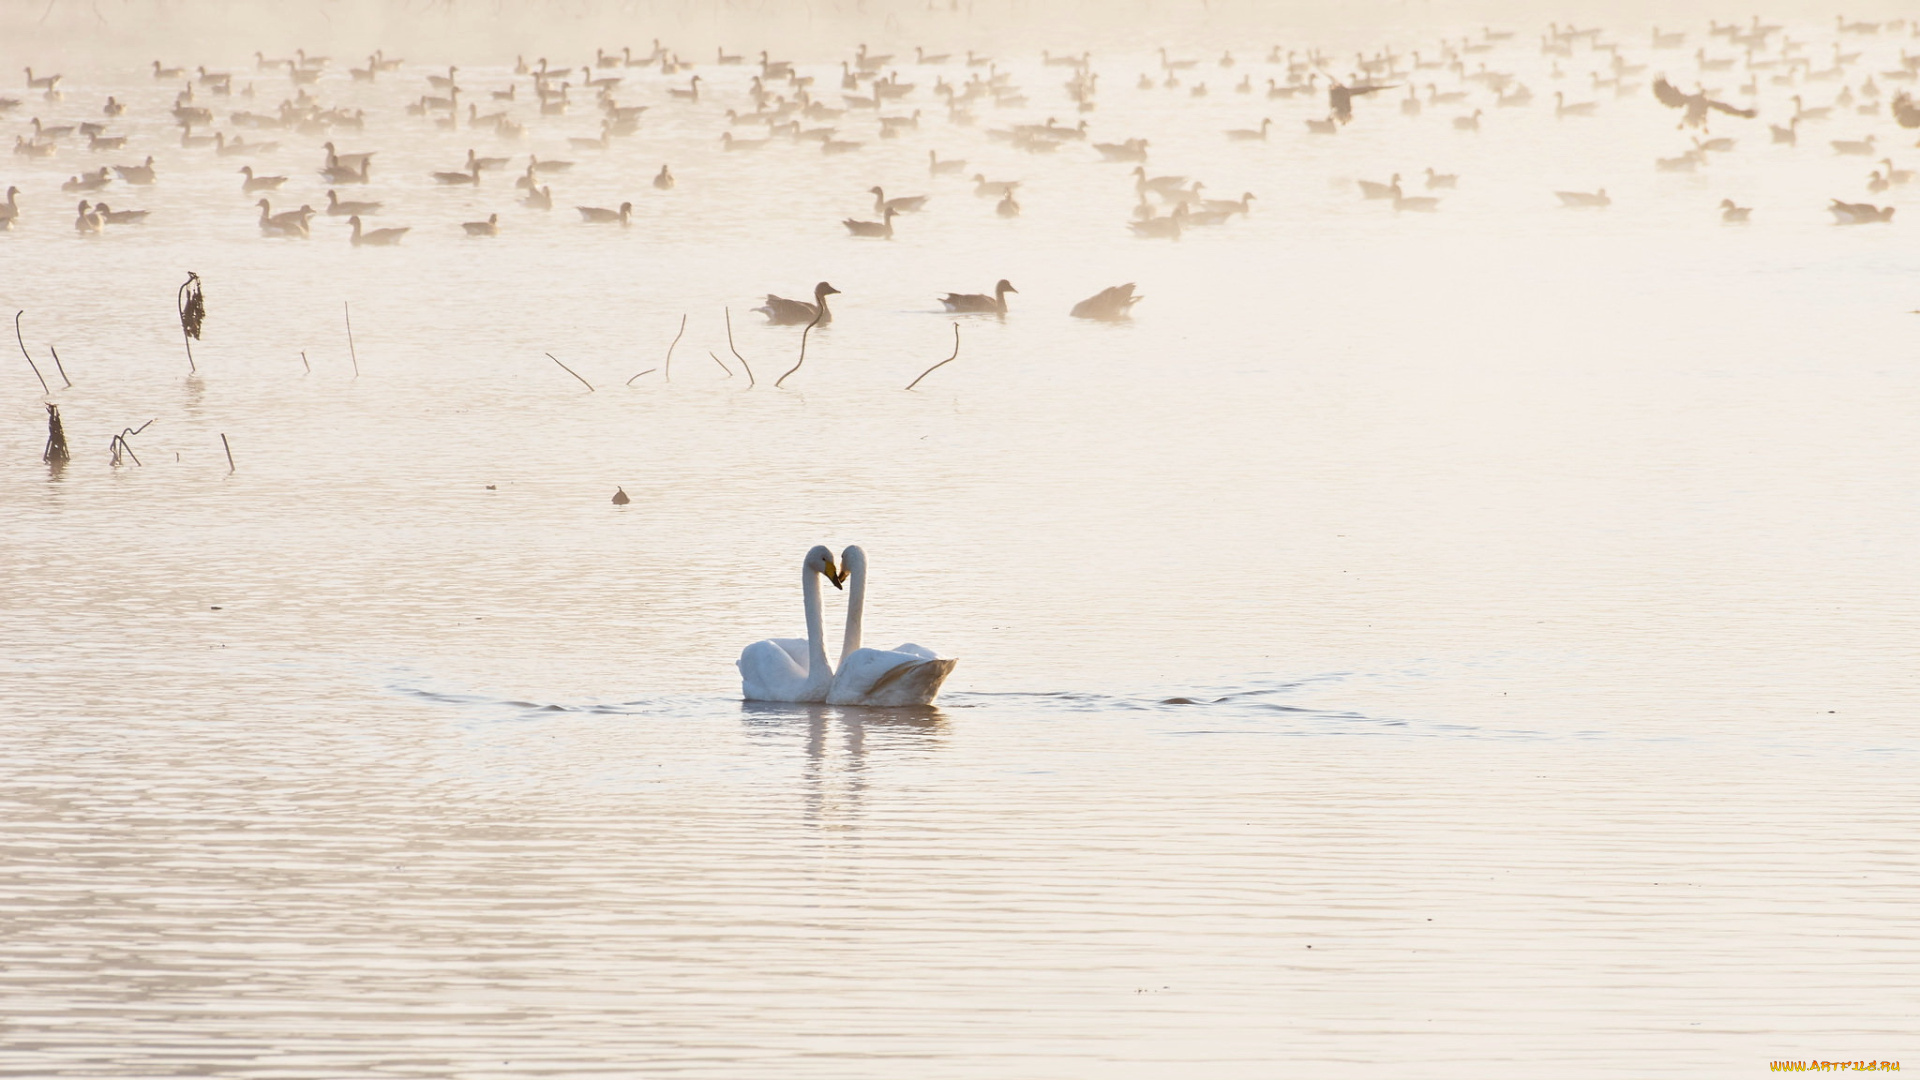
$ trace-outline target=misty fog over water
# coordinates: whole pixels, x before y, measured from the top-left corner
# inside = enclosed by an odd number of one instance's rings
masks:
[[[1920,264],[1920,22],[1898,5],[1756,11],[1535,4],[32,3],[0,11],[0,281],[5,316],[21,312],[0,387],[0,1076],[1610,1077],[1759,1075],[1779,1061],[1914,1059],[1915,705]],[[743,701],[742,647],[805,631],[795,572],[813,544],[866,551],[866,644],[917,643],[957,662],[930,708]],[[839,657],[849,592],[822,587],[826,648]],[[774,319],[827,282],[831,321]],[[199,338],[182,341],[187,274],[205,294]],[[1125,318],[1080,306],[1131,284]],[[49,462],[49,405],[57,406],[69,459]]]

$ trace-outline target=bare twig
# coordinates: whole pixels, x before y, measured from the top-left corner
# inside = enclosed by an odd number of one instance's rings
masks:
[[[586,386],[590,392],[594,392],[595,388],[585,379],[561,362],[550,353],[546,353],[547,356],[563,369],[580,381]],[[639,376],[635,376],[636,379]]]
[[[343,301],[343,308],[345,312],[346,329],[349,340],[350,353],[355,373],[355,379],[359,377],[359,370],[357,364],[357,359],[351,327],[350,303]]]
[[[908,391],[912,391],[917,384],[934,371],[957,358],[960,347],[960,327],[957,322],[953,325],[955,340],[954,350],[952,355],[930,367],[905,388]]]
[[[230,469],[230,474],[236,470],[231,452],[231,448],[226,435],[222,432],[221,437],[229,461]]]
[[[804,362],[805,351],[807,338],[812,328],[817,325],[826,310],[824,300],[821,300],[813,320],[809,322],[803,332],[799,355],[795,365],[779,378],[775,382],[776,389],[781,388],[785,378],[789,377],[800,369]]]
[[[671,357],[675,347],[684,334],[687,316],[683,314],[679,330],[669,347],[664,364],[664,376],[666,381],[671,382]]]
[[[63,365],[61,363],[57,353],[57,348],[50,346],[50,351],[60,375],[65,383],[65,388],[71,388],[72,385],[70,380],[65,374]]]
[[[709,351],[709,355],[726,373],[729,378],[733,377],[734,374],[710,349]]]
[[[742,364],[749,378],[749,390],[755,385],[755,380],[749,364],[739,352],[735,346],[730,324],[730,309],[723,308],[726,322],[727,334],[730,350]]]
[[[16,337],[23,355],[33,369],[43,388],[43,392],[50,396],[51,391],[30,355],[25,348],[20,329],[20,318],[24,313],[23,309],[16,313],[15,323],[16,329]]]

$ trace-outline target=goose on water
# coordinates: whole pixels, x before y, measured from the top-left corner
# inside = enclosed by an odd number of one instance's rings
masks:
[[[330,165],[319,171],[324,181],[330,184],[367,184],[370,179],[370,160],[363,160],[357,169],[343,164]]]
[[[1009,197],[1021,185],[1022,181],[988,181],[983,174],[976,173],[973,178],[976,196],[984,198]]]
[[[1010,190],[996,205],[996,214],[1002,218],[1012,218],[1020,216],[1021,207]]]
[[[1226,132],[1227,138],[1231,141],[1265,141],[1273,121],[1269,118],[1263,118],[1260,125],[1257,129],[1231,129]]]
[[[126,210],[118,211],[112,210],[105,202],[95,204],[94,209],[103,219],[105,224],[115,225],[140,223],[149,216],[150,211],[144,210]]]
[[[1739,206],[1730,199],[1723,199],[1720,204],[1721,216],[1723,223],[1734,224],[1744,224],[1749,221],[1752,208]]]
[[[1458,174],[1439,174],[1431,167],[1427,167],[1425,184],[1428,189],[1452,189],[1457,188]]]
[[[327,192],[328,204],[325,214],[332,216],[372,215],[380,211],[382,203],[377,201],[345,201],[339,200],[335,191],[330,188]]]
[[[361,220],[357,215],[349,218],[349,224],[352,230],[350,241],[353,246],[397,246],[411,227],[385,228],[367,231],[363,229]]]
[[[154,159],[150,154],[143,164],[134,166],[115,166],[115,171],[119,174],[121,179],[130,184],[142,186],[154,184],[156,177],[154,166]]]
[[[1237,200],[1209,199],[1201,201],[1200,206],[1204,212],[1212,214],[1230,214],[1237,213],[1244,216],[1250,214],[1251,202],[1256,198],[1252,192],[1244,192],[1242,197]]]
[[[1401,179],[1400,174],[1394,173],[1389,182],[1383,183],[1365,180],[1356,180],[1363,198],[1367,200],[1389,200],[1395,197],[1395,193],[1399,190]]]
[[[329,167],[338,166],[356,170],[369,163],[375,152],[338,153],[333,142],[329,141],[322,144],[327,153],[325,165]]]
[[[1611,199],[1603,187],[1592,193],[1575,191],[1554,191],[1564,208],[1603,208],[1611,205]]]
[[[6,201],[0,204],[0,230],[9,229],[15,221],[19,219],[20,211],[17,201],[17,195],[21,192],[17,186],[10,186],[6,193]]]
[[[544,186],[539,188],[531,190],[529,194],[520,200],[521,205],[531,209],[550,210],[554,207],[550,186]]]
[[[497,213],[491,213],[487,221],[475,222],[463,222],[462,226],[467,236],[484,237],[497,236],[499,232],[499,217]]]
[[[68,193],[98,191],[113,182],[107,175],[107,169],[103,167],[95,172],[87,172],[71,178],[62,184],[62,191]]]
[[[476,163],[466,171],[457,172],[437,171],[431,174],[433,178],[438,184],[454,186],[465,185],[478,186],[480,182],[480,168]]]
[[[899,212],[891,206],[885,206],[882,215],[882,221],[878,222],[863,221],[852,219],[843,219],[843,224],[854,237],[874,238],[891,240],[894,236],[893,219]]]
[[[1860,203],[1849,203],[1833,198],[1828,209],[1835,216],[1836,224],[1847,225],[1883,222],[1890,222],[1895,211],[1894,207],[1879,207],[1872,204]]]
[[[1007,315],[1006,293],[1018,291],[1005,278],[996,283],[993,295],[950,293],[939,299],[949,313],[989,313]]]
[[[875,196],[875,214],[882,214],[889,209],[904,213],[916,212],[924,208],[929,196],[923,195],[898,197],[891,199],[885,197],[883,189],[876,185],[868,190]]]
[[[76,230],[83,234],[98,234],[103,231],[105,223],[104,216],[93,210],[88,202],[83,201],[78,204],[78,213],[75,223]]]
[[[1183,227],[1187,222],[1189,212],[1187,206],[1183,201],[1168,217],[1129,222],[1128,227],[1137,236],[1145,238],[1180,239]]]
[[[311,235],[309,221],[312,211],[304,206],[299,210],[273,215],[269,200],[263,198],[256,204],[260,209],[259,228],[264,235],[306,239]]]
[[[1134,294],[1135,283],[1126,284],[1110,287],[1074,305],[1069,313],[1071,317],[1102,321],[1123,321],[1129,319],[1132,305],[1144,298]]]
[[[1837,155],[1844,156],[1870,156],[1875,150],[1874,146],[1875,136],[1870,134],[1861,140],[1832,140],[1830,144]]]
[[[255,176],[252,167],[248,165],[241,168],[238,172],[246,177],[243,183],[243,193],[251,194],[256,192],[276,190],[288,180],[286,176]]]
[[[466,168],[470,170],[491,171],[498,170],[505,167],[509,163],[509,159],[504,157],[478,157],[473,149],[469,147],[467,157]]]
[[[767,293],[765,304],[752,310],[766,315],[770,325],[828,325],[833,319],[825,298],[840,291],[823,281],[816,284],[813,303],[788,299]]]
[[[658,190],[670,190],[674,188],[676,182],[667,165],[663,163],[661,170],[655,176],[652,181],[653,187]]]
[[[622,202],[617,210],[612,210],[598,207],[576,206],[584,222],[593,223],[617,223],[623,226],[629,225],[632,211],[632,202]]]

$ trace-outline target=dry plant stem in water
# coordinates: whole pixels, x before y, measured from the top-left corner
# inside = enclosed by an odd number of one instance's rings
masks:
[[[155,421],[151,419],[137,428],[126,428],[109,442],[112,455],[110,464],[115,467],[120,466],[122,454],[132,460],[135,466],[143,465],[134,453],[127,439],[142,432]]]
[[[953,354],[929,368],[925,371],[905,388],[908,392],[913,390],[915,386],[934,371],[957,358],[960,347],[960,328],[957,322],[953,326],[955,339]]]
[[[781,388],[785,378],[789,377],[800,369],[804,362],[807,338],[810,332],[819,321],[824,311],[824,301],[822,301],[821,309],[807,325],[803,331],[798,358],[795,365],[775,382],[776,389]]]
[[[65,384],[65,388],[71,388],[73,384],[64,372],[64,367],[59,358],[57,352],[57,348],[50,346],[50,352],[55,363],[57,369]]]
[[[229,441],[225,433],[221,433],[223,445],[229,462],[229,471],[231,475],[236,470]]]
[[[671,358],[675,347],[684,334],[687,316],[683,314],[678,333],[670,344],[666,354],[663,371],[665,381],[671,382]]]
[[[346,330],[349,341],[350,353],[356,380],[360,375],[357,363],[357,358],[351,326],[350,303],[343,301],[343,309],[345,313]]]
[[[58,408],[55,404],[47,403],[49,436],[47,444],[43,452],[43,462],[57,466],[66,464],[70,457]]]
[[[550,353],[544,354],[559,366],[586,386],[589,392],[594,392],[595,388],[586,380],[577,373],[560,361]]]
[[[722,308],[725,319],[730,350],[741,363],[749,378],[749,390],[755,386],[755,380],[749,364],[738,351],[735,345],[731,330],[730,313],[730,308]]]
[[[731,370],[709,349],[710,358],[714,359],[717,365],[719,365],[729,378],[733,377]]]
[[[183,333],[183,339],[190,365],[190,374],[198,372],[191,349],[191,340],[201,338],[203,324],[206,313],[202,288],[197,273],[189,272],[187,279],[177,291],[177,307]]]
[[[43,388],[45,394],[50,395],[51,391],[43,376],[25,348],[20,329],[20,318],[24,313],[23,309],[16,313],[15,323],[16,331],[16,338],[24,357],[34,371]],[[55,422],[57,426],[57,413]]]

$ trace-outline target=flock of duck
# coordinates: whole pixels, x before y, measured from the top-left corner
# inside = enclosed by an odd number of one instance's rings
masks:
[[[237,72],[154,62],[138,76],[144,89],[70,102],[62,74],[25,70],[26,97],[0,96],[0,115],[26,114],[13,153],[43,178],[65,170],[37,165],[77,153],[140,160],[80,169],[58,186],[76,201],[75,232],[95,238],[148,221],[150,211],[106,203],[174,179],[207,182],[198,161],[232,160],[232,190],[256,211],[259,235],[284,240],[310,240],[325,220],[353,247],[397,246],[415,230],[409,225],[369,227],[389,200],[342,196],[380,184],[509,192],[518,208],[436,226],[478,238],[498,236],[516,214],[551,212],[575,162],[530,151],[484,156],[469,147],[464,162],[420,175],[388,175],[375,150],[338,147],[366,131],[369,106],[413,130],[464,131],[504,143],[555,142],[585,112],[598,134],[566,134],[568,154],[605,154],[641,134],[650,109],[673,108],[680,123],[708,118],[721,155],[814,146],[821,157],[859,154],[875,141],[918,139],[938,123],[944,139],[977,133],[1014,151],[1130,167],[1132,205],[1123,223],[1137,237],[1168,240],[1252,215],[1256,195],[1210,199],[1201,180],[1149,171],[1150,140],[1130,132],[1100,139],[1092,121],[1107,98],[1092,54],[1041,55],[1039,65],[915,50],[911,58],[858,48],[840,61],[815,64],[725,52],[692,63],[656,40],[646,52],[598,49],[579,65],[520,60],[510,69],[425,68],[376,52],[342,72],[325,55],[255,56],[253,71]],[[1333,138],[1351,127],[1438,114],[1463,138],[1500,129],[1497,114],[1536,105],[1528,79],[1550,81],[1553,119],[1575,123],[1616,107],[1670,109],[1683,148],[1652,163],[1658,172],[1696,173],[1737,147],[1724,129],[1791,106],[1768,120],[1770,143],[1799,148],[1802,127],[1845,120],[1857,128],[1890,120],[1897,128],[1826,139],[1835,160],[1873,160],[1864,198],[1834,197],[1826,208],[1840,224],[1888,223],[1896,210],[1878,200],[1913,180],[1882,147],[1920,124],[1920,108],[1907,89],[1920,77],[1920,60],[1904,43],[1920,36],[1920,20],[1789,28],[1752,21],[1623,36],[1553,23],[1534,40],[1491,28],[1403,53],[1391,47],[1347,57],[1273,46],[1255,59],[1178,57],[1165,47],[1133,84],[1134,92],[1206,98],[1215,79],[1227,94],[1298,104],[1297,139]],[[911,230],[909,218],[943,211],[940,192],[900,193],[874,183],[870,216],[846,216],[841,223],[851,239],[889,241]],[[930,146],[925,154],[930,184],[964,182],[998,219],[1021,216],[1023,178],[996,178]],[[1357,183],[1360,196],[1404,212],[1436,212],[1461,178],[1427,166],[1419,194],[1400,173]],[[1049,107],[1076,117],[997,126],[982,118],[1033,107],[1014,71],[1058,72]],[[810,303],[770,296],[761,310],[775,323],[828,322],[824,281]],[[624,228],[651,211],[627,198],[616,205],[572,204],[582,226]],[[948,294],[941,302],[951,311],[1005,314],[1012,286],[1003,280],[989,293]],[[1122,285],[1094,296],[1073,311],[1089,318],[1122,319],[1139,297]],[[276,209],[275,200],[300,176],[317,176],[326,202]],[[1276,122],[1267,117],[1219,133],[1229,145],[1276,142]],[[1552,192],[1563,207],[1593,211],[1613,204],[1606,187]],[[262,164],[286,145],[312,146],[311,168],[276,172]],[[7,186],[0,231],[31,220],[19,185]],[[666,163],[623,174],[670,193],[679,179]],[[1723,197],[1715,209],[1728,224],[1751,221],[1753,208]],[[150,115],[128,114],[134,99],[148,102]],[[510,188],[487,181],[490,174],[515,176]]]

